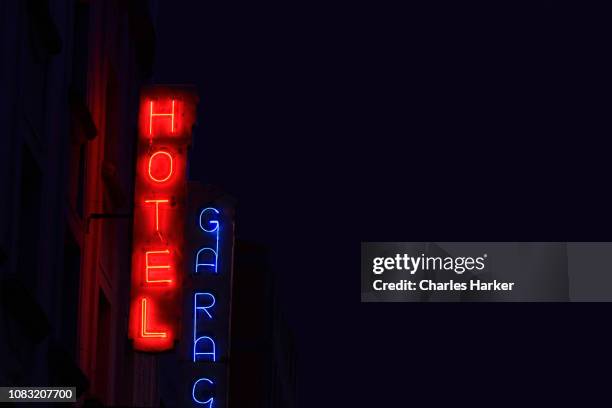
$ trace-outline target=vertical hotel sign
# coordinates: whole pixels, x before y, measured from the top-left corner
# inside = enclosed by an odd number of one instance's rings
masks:
[[[197,95],[192,88],[176,86],[152,86],[143,89],[141,93],[138,127],[138,139],[135,178],[133,238],[129,335],[133,342],[134,349],[149,352],[158,352],[171,349],[180,334],[181,302],[184,232],[186,201],[186,177],[187,149],[191,141],[191,134],[196,115]]]

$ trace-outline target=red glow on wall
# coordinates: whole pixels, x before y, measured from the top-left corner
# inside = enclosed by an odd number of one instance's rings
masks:
[[[191,129],[195,120],[196,94],[188,88],[168,86],[153,86],[142,90],[140,106],[137,160],[135,183],[130,317],[129,334],[135,349],[142,351],[155,352],[171,349],[180,330],[181,312],[182,251],[185,216],[187,148],[191,141]]]

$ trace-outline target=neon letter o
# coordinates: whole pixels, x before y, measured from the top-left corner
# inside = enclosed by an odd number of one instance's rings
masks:
[[[148,171],[150,178],[156,182],[160,182],[159,183],[167,181],[172,175],[173,171],[173,159],[171,155],[167,152],[163,151],[158,151],[151,155],[149,160],[148,167]],[[152,163],[155,157],[159,155],[163,155],[167,156],[170,162],[170,165],[168,175],[164,178],[155,178],[152,173]]]

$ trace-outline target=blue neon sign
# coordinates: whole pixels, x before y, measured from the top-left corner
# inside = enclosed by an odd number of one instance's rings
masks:
[[[192,398],[194,402],[199,405],[208,405],[208,408],[213,408],[214,399],[213,392],[214,382],[207,378],[200,378],[194,382],[192,390]],[[200,399],[196,396],[196,390],[198,387],[198,384],[203,384],[199,388],[203,388],[203,392],[197,392],[201,398],[201,394],[204,393],[208,394],[209,398],[204,401]]]
[[[211,320],[214,318],[209,310],[212,309],[216,302],[215,296],[208,292],[194,293],[194,310],[193,333],[193,362],[205,360],[216,361],[216,345],[214,340],[208,336],[198,336],[198,311],[203,312],[199,314],[204,316]]]
[[[211,271],[217,273],[219,249],[220,224],[218,219],[211,218],[219,214],[219,210],[211,207],[201,210],[199,217],[199,226],[201,230],[208,234],[214,234],[214,249],[210,246],[204,247],[199,250],[196,255],[194,273],[199,273],[201,270],[201,266],[205,270]],[[208,216],[210,219],[206,220]]]
[[[198,287],[193,295],[193,340],[191,352],[191,359],[194,364],[205,363],[217,363],[217,355],[216,332],[210,330],[212,322],[216,320],[217,298],[208,288]],[[219,246],[221,227],[219,209],[208,207],[200,210],[197,222],[199,234],[207,245],[201,246],[196,246],[195,261],[193,276],[201,275],[202,271],[217,275],[219,262]],[[208,378],[205,372],[205,376],[196,378],[192,388],[192,400],[198,406],[202,405],[212,408],[215,401],[214,393],[217,387],[213,377]],[[202,369],[209,369],[209,365],[202,365]],[[208,286],[208,280],[201,280],[197,282],[204,282]],[[202,240],[196,238],[196,242]]]
[[[212,313],[208,310],[212,309],[216,302],[216,300],[213,294],[207,292],[195,293],[194,298],[194,329],[196,324],[197,311],[203,311],[207,315],[209,319],[213,319]],[[208,305],[201,305],[202,299],[204,298],[208,299]]]

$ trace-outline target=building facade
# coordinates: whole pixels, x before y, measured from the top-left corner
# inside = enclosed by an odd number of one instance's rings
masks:
[[[230,389],[229,404],[230,408],[250,407],[293,408],[297,406],[297,360],[295,340],[280,306],[273,272],[270,265],[268,252],[266,248],[253,242],[238,240],[236,244],[236,258],[233,282],[232,329],[230,371]]]
[[[154,45],[154,30],[148,1],[80,1],[14,0],[2,3],[0,10],[2,21],[2,88],[0,121],[2,174],[0,181],[3,191],[0,244],[0,275],[2,287],[0,353],[3,360],[0,370],[0,383],[4,385],[77,385],[80,403],[145,406],[158,405],[156,363],[154,358],[132,352],[126,336],[129,292],[132,181],[134,169],[133,161],[139,89],[151,73]]]

